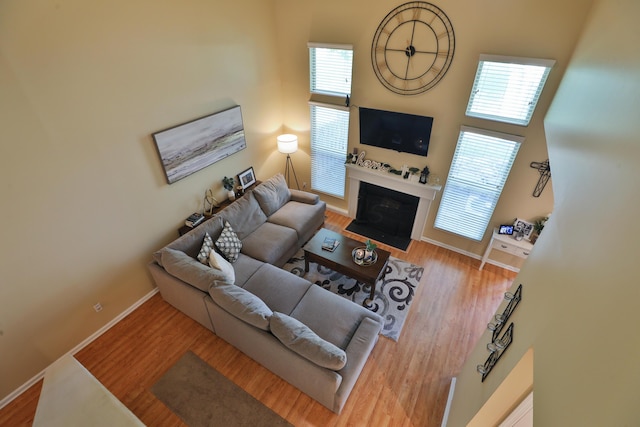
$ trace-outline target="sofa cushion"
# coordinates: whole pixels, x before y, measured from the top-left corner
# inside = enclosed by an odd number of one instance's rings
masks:
[[[263,263],[259,270],[241,287],[262,299],[272,311],[277,311],[286,314],[290,314],[300,301],[307,291],[310,286],[315,286],[309,281],[287,271],[270,264]]]
[[[368,317],[381,324],[383,323],[380,316],[361,306],[318,286],[311,286],[299,303],[290,315],[310,327],[322,338],[341,348],[346,348],[363,318]]]
[[[259,260],[270,264],[279,265],[284,254],[286,258],[283,263],[296,251],[298,242],[298,236],[295,230],[287,227],[266,222],[243,240],[242,253]]]
[[[213,248],[214,243],[211,237],[207,231],[204,236],[203,242],[200,250],[197,256],[197,259],[204,264],[209,264],[209,256]]]
[[[242,243],[238,237],[234,230],[228,221],[227,221],[222,232],[216,241],[215,244],[222,254],[226,257],[228,261],[232,263],[236,261],[240,252],[242,248]]]
[[[211,250],[209,257],[209,266],[215,270],[220,271],[220,275],[225,278],[221,279],[228,283],[235,283],[235,272],[233,267],[222,255],[218,254],[215,250]]]
[[[291,194],[284,177],[282,174],[277,174],[255,188],[253,192],[261,208],[267,217],[273,214],[290,200]]]
[[[222,218],[215,216],[207,220],[206,220],[200,225],[167,245],[168,248],[179,250],[194,258],[196,258],[201,248],[205,233],[209,233],[213,240],[216,240],[223,228],[223,223]],[[153,254],[154,259],[159,265],[163,265],[161,263],[162,248]]]
[[[241,288],[233,284],[216,281],[209,287],[209,293],[212,299],[221,307],[229,313],[241,320],[260,329],[267,331],[269,330],[269,319],[273,313],[260,298]]]
[[[262,224],[266,221],[266,216],[251,191],[238,199],[233,203],[218,213],[224,220],[229,222],[233,227],[239,238],[242,240]]]
[[[167,272],[173,276],[207,293],[212,283],[217,280],[225,280],[230,278],[220,270],[214,269],[207,265],[203,264],[190,256],[181,251],[169,248],[164,248],[161,252],[162,264]]]
[[[308,327],[299,321],[282,313],[274,312],[270,319],[270,328],[272,333],[287,347],[301,356],[313,362],[322,367],[334,370],[342,369],[345,365],[347,360],[346,354],[343,350],[321,338]]]
[[[235,281],[236,285],[244,287],[244,285],[264,264],[263,262],[248,256],[241,253],[238,258],[236,262],[233,263],[233,266],[235,273],[236,280]]]
[[[326,206],[325,202],[314,204],[308,204],[294,201],[290,201],[280,209],[268,218],[268,222],[280,225],[294,229],[297,233],[299,246],[302,246],[315,232],[323,223],[325,214]]]

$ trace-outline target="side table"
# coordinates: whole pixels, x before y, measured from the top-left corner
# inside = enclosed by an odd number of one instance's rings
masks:
[[[494,249],[509,253],[518,257],[525,259],[528,257],[534,245],[528,241],[524,240],[519,241],[509,235],[502,235],[498,233],[498,229],[494,227],[491,240],[483,255],[479,269],[482,270],[489,257],[490,253]]]

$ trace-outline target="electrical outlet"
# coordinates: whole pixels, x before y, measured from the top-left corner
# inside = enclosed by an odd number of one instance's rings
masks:
[[[303,190],[306,190],[307,184],[306,182],[303,182]]]
[[[98,312],[102,311],[103,308],[100,302],[96,303],[93,307],[96,312]]]

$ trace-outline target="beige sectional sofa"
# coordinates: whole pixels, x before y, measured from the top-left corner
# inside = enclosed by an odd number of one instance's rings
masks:
[[[283,176],[278,173],[201,225],[156,252],[149,268],[163,298],[168,302],[276,374],[336,413],[340,413],[377,340],[382,324],[380,316],[280,268],[284,265],[323,224],[326,206],[315,194],[288,189]]]

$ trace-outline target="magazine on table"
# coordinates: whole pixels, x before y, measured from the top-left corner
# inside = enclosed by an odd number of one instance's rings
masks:
[[[334,238],[326,237],[322,245],[322,249],[325,250],[332,252],[337,248],[340,242],[336,239]]]

